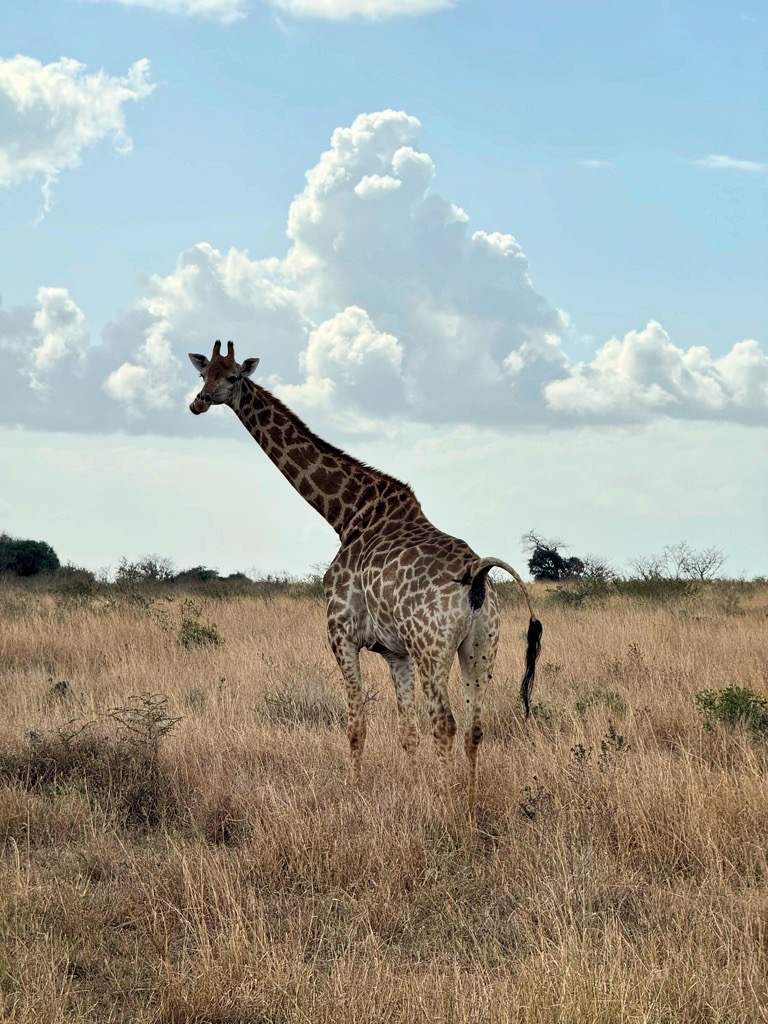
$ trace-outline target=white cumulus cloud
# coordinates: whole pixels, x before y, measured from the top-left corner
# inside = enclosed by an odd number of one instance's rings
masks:
[[[288,250],[282,255],[257,260],[241,250],[222,251],[203,241],[184,251],[166,274],[151,275],[140,303],[105,328],[100,343],[87,347],[83,316],[63,289],[40,289],[37,307],[0,312],[0,346],[14,352],[20,376],[10,402],[0,406],[0,421],[56,428],[180,433],[194,430],[185,405],[196,382],[185,355],[191,350],[209,354],[214,338],[235,340],[237,357],[259,356],[261,379],[305,415],[316,429],[393,432],[403,423],[466,424],[498,428],[535,423],[563,426],[575,422],[631,422],[666,417],[768,424],[768,356],[755,340],[742,340],[717,356],[701,346],[678,347],[657,321],[608,341],[580,363],[568,356],[576,332],[568,315],[537,292],[521,243],[509,232],[471,227],[468,213],[436,192],[434,162],[419,147],[420,121],[404,112],[388,110],[362,115],[335,131],[287,213]]]
[[[278,375],[295,374],[299,353],[310,325],[301,314],[296,294],[286,281],[279,260],[253,261],[246,253],[232,249],[224,254],[207,243],[200,243],[181,255],[173,272],[164,277],[152,275],[148,292],[133,315],[119,320],[112,326],[110,334],[121,346],[129,331],[133,331],[135,314],[141,315],[143,343],[136,347],[109,386],[112,396],[134,404],[167,405],[175,388],[188,387],[191,379],[185,352],[198,350],[208,355],[214,338],[223,337],[237,339],[240,359],[266,345],[270,352],[269,372]],[[135,386],[137,368],[143,370],[143,379],[153,380],[152,397],[143,398]]]
[[[16,373],[25,379],[34,391],[41,392],[48,390],[54,375],[64,365],[78,363],[83,357],[88,345],[84,314],[64,288],[39,287],[36,297],[36,307],[5,312],[0,308],[0,346],[6,371],[10,375]],[[18,387],[14,387],[14,394],[19,395]]]
[[[91,415],[92,406],[82,388],[84,367],[89,343],[84,314],[65,289],[56,287],[40,287],[37,292],[35,305],[5,311],[0,307],[0,350],[7,387],[2,422],[14,426],[20,425],[48,429],[80,429]],[[107,409],[97,413],[98,422],[106,422]]]
[[[621,340],[614,338],[605,343],[590,362],[573,367],[567,378],[546,385],[545,393],[549,406],[556,412],[622,420],[646,419],[658,413],[684,418],[705,419],[727,418],[744,422],[768,421],[768,357],[753,339],[739,342],[723,356],[714,359],[705,346],[693,346],[687,349],[677,348],[659,323],[652,321],[642,330],[629,332]]]
[[[154,87],[149,80],[150,65],[148,60],[140,60],[131,65],[125,77],[113,77],[102,71],[87,73],[84,65],[68,57],[46,64],[27,56],[18,55],[8,59],[0,59],[0,186],[12,186],[28,180],[41,180],[46,211],[51,206],[53,187],[62,170],[75,167],[80,163],[82,151],[106,138],[110,139],[118,152],[125,153],[131,149],[131,141],[125,130],[124,104],[147,97]]]
[[[337,421],[350,427],[349,411],[363,409],[369,414],[390,417],[397,410],[405,411],[404,382],[402,376],[403,348],[398,339],[391,334],[377,330],[366,311],[356,306],[350,306],[323,323],[310,333],[307,346],[299,361],[306,375],[304,383],[278,385],[276,391],[285,401],[299,409],[319,409]],[[359,412],[353,422],[362,425]]]
[[[59,363],[69,355],[82,356],[88,343],[83,312],[70,297],[65,288],[40,287],[37,296],[39,307],[33,318],[33,326],[40,338],[39,344],[31,350],[30,355],[32,371],[30,377],[40,387],[45,375],[54,372]]]

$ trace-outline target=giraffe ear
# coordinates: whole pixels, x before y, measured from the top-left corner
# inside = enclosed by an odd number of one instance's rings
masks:
[[[201,373],[209,366],[209,359],[200,354],[189,353],[190,360],[197,371]]]
[[[249,358],[244,360],[240,366],[241,375],[245,377],[250,377],[256,369],[259,363],[259,358]]]

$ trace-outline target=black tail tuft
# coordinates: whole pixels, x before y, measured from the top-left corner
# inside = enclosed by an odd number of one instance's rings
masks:
[[[532,616],[529,623],[527,638],[526,661],[526,671],[521,684],[520,693],[527,719],[530,715],[530,698],[535,678],[536,662],[540,652],[543,630],[541,622]]]

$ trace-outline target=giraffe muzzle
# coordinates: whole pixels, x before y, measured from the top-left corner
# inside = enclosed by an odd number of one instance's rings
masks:
[[[191,412],[196,415],[206,412],[212,403],[212,399],[210,394],[199,393],[192,402],[189,407]]]

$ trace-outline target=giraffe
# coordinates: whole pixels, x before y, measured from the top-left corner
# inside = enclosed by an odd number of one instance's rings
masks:
[[[216,340],[211,358],[192,353],[188,356],[204,382],[189,408],[197,416],[215,405],[228,405],[278,469],[339,536],[341,547],[323,577],[329,641],[346,686],[352,781],[359,783],[366,728],[360,653],[363,648],[378,654],[386,661],[395,687],[400,739],[414,778],[419,734],[415,709],[416,669],[425,694],[439,762],[441,788],[447,793],[449,768],[457,726],[449,700],[447,682],[457,652],[467,713],[464,743],[469,769],[468,793],[470,813],[474,813],[478,750],[483,737],[482,712],[484,698],[493,673],[499,635],[499,602],[487,574],[495,566],[507,571],[520,586],[530,611],[524,673],[520,689],[526,719],[530,712],[530,699],[542,634],[526,586],[514,568],[499,558],[481,558],[462,540],[441,532],[427,519],[411,487],[367,465],[318,437],[279,399],[250,379],[260,360],[254,357],[236,363],[233,342],[228,342],[226,356]]]

